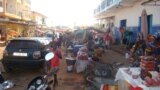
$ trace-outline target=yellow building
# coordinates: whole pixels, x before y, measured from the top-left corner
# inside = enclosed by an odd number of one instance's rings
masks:
[[[31,16],[31,5],[30,0],[0,0],[0,36],[2,37],[1,40],[7,40],[20,35],[24,35],[27,31],[29,29],[28,25],[31,20],[30,18]]]
[[[30,20],[36,24],[35,34],[37,35],[37,33],[41,33],[45,32],[48,28],[46,24],[47,16],[44,15],[38,12],[34,11],[32,11],[32,20]]]

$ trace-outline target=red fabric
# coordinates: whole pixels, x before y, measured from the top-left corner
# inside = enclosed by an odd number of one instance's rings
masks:
[[[60,62],[59,58],[55,55],[53,59],[51,61],[51,67],[59,67],[60,63]]]
[[[60,49],[57,48],[55,52],[54,52],[58,57],[58,58],[62,59],[62,54],[60,50]]]
[[[142,88],[138,87],[133,87],[131,84],[130,86],[130,90],[144,90]]]
[[[110,37],[109,33],[106,33],[104,37],[104,40],[107,41],[111,40],[111,35]]]
[[[128,83],[130,90],[144,90],[140,87],[132,87],[134,86]]]
[[[120,32],[123,33],[126,31],[122,28],[120,28]]]
[[[61,51],[58,49],[56,49],[56,51],[54,53],[55,56],[54,57],[51,61],[51,67],[59,67],[60,63],[60,60],[62,57]]]
[[[104,85],[102,88],[102,90],[109,90],[109,85]]]

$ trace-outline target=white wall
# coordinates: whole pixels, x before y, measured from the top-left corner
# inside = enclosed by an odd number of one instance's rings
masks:
[[[138,26],[139,20],[139,16],[140,18],[143,9],[146,9],[148,15],[151,15],[152,13],[153,17],[153,25],[160,25],[160,7],[158,6],[142,6],[141,3],[143,2],[140,2],[136,3],[133,7],[127,8],[123,8],[117,12],[116,11],[115,22],[115,26],[118,27],[120,26],[120,20],[127,19],[127,26]]]

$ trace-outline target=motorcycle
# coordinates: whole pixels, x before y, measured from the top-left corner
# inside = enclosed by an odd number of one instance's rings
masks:
[[[55,72],[50,72],[52,73],[41,76],[38,76],[33,79],[28,85],[27,88],[27,90],[51,90],[51,85],[53,82],[53,80],[49,80],[49,78],[51,75],[52,74]],[[54,53],[53,52],[49,52],[51,53],[46,54],[45,58],[46,64],[48,63],[47,62],[51,60],[54,56]],[[45,66],[47,67],[47,65]]]
[[[1,74],[0,75],[0,90],[6,90],[11,88],[15,85],[14,84],[13,82],[9,80],[5,80]]]

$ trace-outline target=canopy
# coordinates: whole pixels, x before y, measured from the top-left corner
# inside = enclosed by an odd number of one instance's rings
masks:
[[[87,30],[76,30],[74,33],[75,38],[84,40],[87,34]]]

